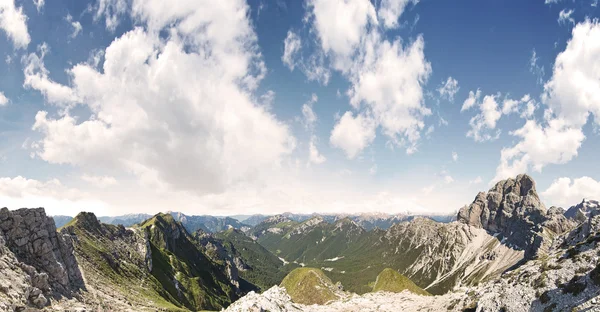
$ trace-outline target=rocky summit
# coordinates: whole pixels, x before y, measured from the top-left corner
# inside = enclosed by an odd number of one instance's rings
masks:
[[[555,233],[559,234],[568,229],[568,222],[564,216],[554,210],[549,211],[540,200],[535,188],[535,182],[531,177],[525,174],[521,174],[514,179],[510,178],[499,182],[487,192],[480,192],[471,204],[460,209],[457,218],[458,222],[464,223],[478,228],[482,228],[494,235],[498,235],[502,239],[510,246],[525,251],[525,258],[531,258],[543,244],[544,236],[544,229],[550,229]]]
[[[289,311],[522,311],[524,306],[531,311],[600,311],[600,208],[597,201],[586,199],[566,210],[553,206],[547,209],[539,200],[532,177],[520,175],[500,182],[488,191],[479,193],[471,204],[461,208],[454,222],[438,222],[431,218],[415,216],[404,218],[384,229],[376,227],[367,230],[355,218],[312,215],[301,220],[291,215],[272,216],[248,229],[238,229],[233,226],[215,233],[205,230],[202,221],[214,222],[213,218],[160,213],[128,226],[104,223],[92,213],[81,212],[57,230],[53,219],[47,216],[43,208],[11,210],[0,209],[0,311],[64,310],[89,311]]]

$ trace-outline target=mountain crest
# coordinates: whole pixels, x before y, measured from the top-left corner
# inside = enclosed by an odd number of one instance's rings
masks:
[[[497,182],[488,192],[480,192],[471,204],[460,209],[457,218],[459,222],[484,229],[491,233],[500,235],[508,245],[521,250],[525,250],[525,257],[528,258],[534,255],[542,244],[543,238],[544,224],[548,224],[555,231],[565,228],[561,224],[568,221],[561,215],[557,215],[554,210],[549,212],[540,200],[535,188],[535,182],[528,174],[520,174],[515,179],[511,178]]]

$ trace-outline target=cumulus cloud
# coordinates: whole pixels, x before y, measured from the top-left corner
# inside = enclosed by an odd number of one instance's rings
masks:
[[[78,101],[78,97],[70,87],[62,85],[49,78],[49,72],[46,68],[44,62],[44,58],[48,52],[48,47],[45,42],[37,47],[37,53],[32,53],[26,56],[23,56],[22,61],[24,67],[23,71],[25,79],[23,85],[25,88],[29,88],[37,90],[41,92],[49,103],[55,104],[66,107],[72,105]]]
[[[75,165],[85,169],[94,167],[124,170],[138,177],[143,184],[201,194],[222,192],[229,187],[263,178],[276,168],[295,146],[295,140],[286,124],[280,121],[258,102],[254,94],[266,71],[249,18],[247,3],[241,0],[228,1],[215,5],[210,1],[172,2],[156,1],[133,1],[131,14],[143,25],[123,34],[106,48],[101,70],[89,64],[81,63],[69,68],[70,86],[52,83],[42,61],[44,56],[30,55],[25,63],[34,70],[26,70],[26,85],[41,91],[52,104],[65,105],[73,98],[92,112],[90,117],[75,116],[68,108],[55,117],[46,112],[38,112],[33,128],[44,136],[37,144],[36,155],[50,163]],[[48,90],[59,86],[67,96],[52,96]],[[170,36],[164,37],[159,34],[168,29]]]
[[[308,0],[307,20],[312,19],[314,28],[317,34],[324,53],[329,54],[334,58],[334,68],[341,70],[348,70],[353,64],[351,56],[356,53],[356,49],[360,44],[367,33],[367,27],[370,22],[377,24],[377,18],[375,9],[371,2],[367,0],[334,1],[324,0]]]
[[[458,85],[458,81],[452,77],[448,77],[447,79],[437,90],[440,95],[440,97],[445,98],[452,102],[454,101],[454,95],[458,92],[460,88]]]
[[[592,21],[588,20],[576,25],[572,31],[572,37],[569,41],[566,48],[556,58],[552,77],[545,85],[542,100],[555,113],[557,117],[565,120],[570,125],[579,127],[585,124],[590,114],[594,114],[596,123],[600,126],[600,71],[596,70],[600,67],[600,26],[599,20]]]
[[[600,183],[592,178],[587,176],[584,176],[579,178],[571,179],[567,177],[558,178],[544,191],[541,194],[544,199],[550,203],[550,205],[562,206],[566,208],[581,202],[583,198],[592,199],[600,199]]]
[[[466,135],[467,137],[471,137],[477,142],[483,142],[498,139],[500,131],[496,131],[495,134],[490,131],[494,130],[498,121],[503,113],[499,110],[497,100],[498,95],[486,95],[479,106],[480,110],[480,113],[470,119],[469,123],[471,128]]]
[[[330,142],[333,146],[344,150],[346,156],[350,159],[354,158],[375,139],[375,123],[371,118],[361,114],[354,116],[353,113],[348,111],[340,119],[334,127],[331,133]]]
[[[8,104],[9,100],[4,94],[4,93],[0,91],[0,106],[4,106]]]
[[[80,22],[78,21],[74,21],[72,16],[69,13],[65,18],[66,21],[72,25],[73,31],[70,36],[70,38],[75,38],[82,30],[82,26]]]
[[[409,3],[416,5],[420,0],[382,0],[379,9],[377,10],[377,14],[380,19],[385,27],[391,29],[400,27],[398,21],[400,17]]]
[[[452,159],[454,162],[458,161],[458,153],[453,151],[452,154]]]
[[[25,49],[31,41],[27,26],[27,17],[23,12],[23,7],[15,7],[15,0],[4,0],[0,2],[0,27],[6,34],[8,38],[12,41],[15,48],[21,48]]]
[[[462,107],[461,108],[461,112],[468,110],[476,104],[479,100],[481,96],[481,90],[478,89],[476,92],[470,91],[468,97],[463,103]]]
[[[544,92],[542,96],[542,103],[548,106],[544,114],[544,120],[541,124],[534,120],[528,120],[522,128],[512,132],[513,135],[522,139],[516,145],[502,150],[500,163],[496,170],[496,175],[493,181],[525,172],[530,168],[536,171],[541,171],[546,165],[567,163],[575,157],[585,138],[583,127],[587,122],[590,115],[594,115],[596,124],[600,126],[600,72],[594,69],[600,67],[600,30],[600,25],[598,21],[587,20],[576,25],[572,31],[572,37],[567,44],[566,48],[556,58],[552,77],[544,86]]]
[[[559,119],[554,119],[549,121],[544,125],[539,124],[534,120],[528,120],[523,127],[510,133],[512,135],[521,139],[521,141],[512,147],[502,149],[501,154],[501,160],[500,164],[496,170],[496,175],[492,182],[493,182],[525,172],[531,167],[536,171],[541,172],[542,168],[549,164],[563,164],[568,162],[576,156],[579,148],[585,138],[581,128],[574,128],[569,126]]]
[[[297,34],[290,30],[287,35],[284,41],[284,52],[282,56],[282,61],[292,72],[296,65],[296,60],[301,47],[301,39]]]
[[[471,91],[468,98],[464,102],[462,111],[467,110],[472,107],[477,106],[480,112],[469,120],[469,124],[471,128],[465,136],[471,137],[477,142],[491,141],[497,139],[501,133],[501,129],[495,130],[498,122],[503,115],[508,115],[514,113],[519,113],[521,118],[530,119],[533,115],[537,107],[536,103],[528,94],[524,96],[519,100],[515,100],[507,97],[503,100],[501,108],[499,102],[501,94],[483,96],[483,100],[479,101],[481,94],[480,89],[475,92]]]
[[[104,17],[105,25],[106,29],[110,31],[114,31],[119,24],[122,17],[126,14],[128,9],[128,5],[126,0],[98,0],[96,9],[94,16],[94,20],[96,21]],[[176,6],[171,8],[163,8],[165,9],[169,9],[169,12],[172,13],[181,7]],[[138,0],[134,0],[134,5],[139,5],[140,1]]]
[[[404,42],[399,38],[392,40],[386,40],[385,29],[397,27],[393,21],[399,18],[407,3],[417,1],[382,1],[377,8],[373,3],[367,0],[334,1],[322,0],[309,0],[305,21],[311,28],[311,33],[316,34],[317,50],[312,56],[326,61],[332,69],[340,72],[350,83],[350,88],[346,91],[356,115],[368,116],[372,124],[367,127],[355,127],[369,131],[360,138],[374,137],[374,129],[379,128],[392,144],[406,148],[407,153],[415,152],[422,133],[425,127],[424,118],[432,113],[423,103],[423,87],[431,73],[431,65],[425,58],[424,51],[425,41],[421,35],[411,42]],[[338,130],[334,146],[342,146],[339,130],[343,128],[336,125],[333,130]],[[353,142],[344,145],[365,148],[372,140],[360,140],[368,144],[357,144]],[[349,121],[351,116],[340,120]],[[356,155],[359,151],[355,151],[350,155]],[[381,22],[384,27],[379,27]]]
[[[315,136],[312,136],[310,141],[309,144],[309,161],[312,163],[316,164],[320,164],[326,161],[326,157],[321,154],[318,150],[316,146],[316,140]]]

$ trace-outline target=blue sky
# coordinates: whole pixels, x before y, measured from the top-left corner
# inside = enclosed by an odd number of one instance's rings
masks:
[[[585,197],[600,197],[600,168],[595,165],[600,143],[598,136],[600,105],[600,13],[597,1],[537,0],[449,1],[429,0],[183,1],[167,5],[158,0],[37,1],[0,0],[0,207],[45,206],[51,214],[74,214],[83,209],[103,215],[174,210],[195,214],[218,214],[294,212],[387,212],[452,213],[499,180],[525,173],[533,175],[545,205],[571,206]]]

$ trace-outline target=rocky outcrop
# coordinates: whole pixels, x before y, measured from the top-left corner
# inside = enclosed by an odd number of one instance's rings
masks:
[[[57,295],[70,296],[72,292],[84,287],[83,281],[73,249],[73,243],[70,236],[57,233],[53,219],[47,216],[43,208],[31,209],[22,209],[11,211],[3,207],[0,211],[0,230],[4,237],[6,245],[19,261],[21,269],[31,277],[32,286],[47,295]],[[34,300],[37,306],[45,304],[44,299]],[[34,288],[33,293],[39,293]]]
[[[577,223],[582,223],[588,221],[590,214],[596,211],[600,210],[600,204],[597,200],[583,199],[582,202],[569,208],[564,214],[568,219],[572,220]]]
[[[473,203],[460,209],[457,217],[458,221],[475,227],[482,228],[502,238],[506,244],[514,248],[525,251],[525,258],[532,258],[538,250],[544,243],[546,236],[542,234],[545,226],[558,235],[571,228],[570,224],[557,208],[548,210],[540,200],[535,188],[535,182],[531,177],[525,174],[521,174],[514,179],[510,178],[499,182],[487,192],[480,192],[476,197]]]

